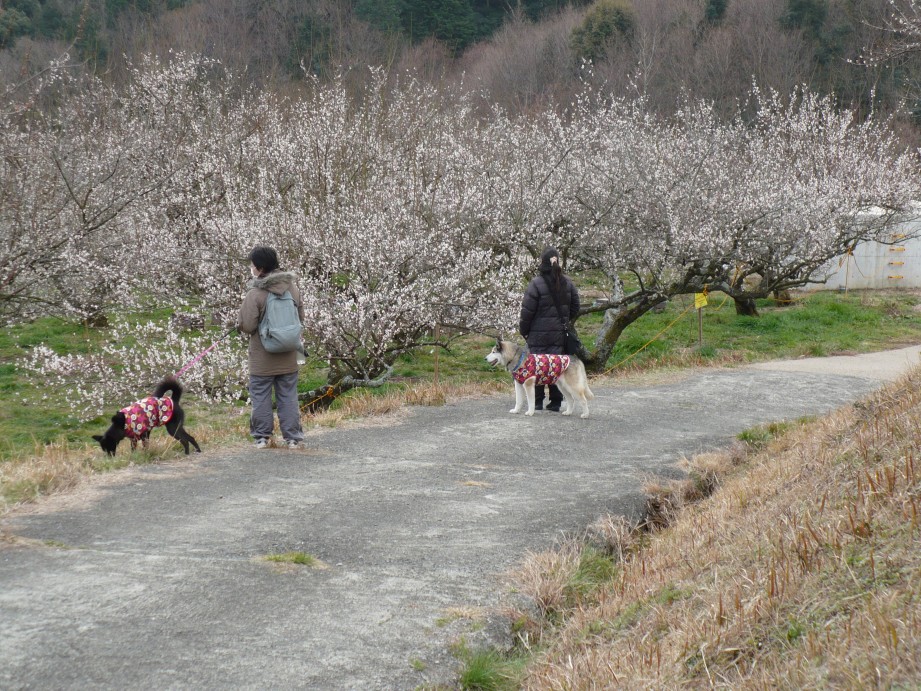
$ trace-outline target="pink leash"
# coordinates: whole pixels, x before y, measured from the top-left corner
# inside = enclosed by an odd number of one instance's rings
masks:
[[[178,379],[182,375],[201,360],[224,340],[237,330],[235,326],[207,348],[187,362],[174,376]]]

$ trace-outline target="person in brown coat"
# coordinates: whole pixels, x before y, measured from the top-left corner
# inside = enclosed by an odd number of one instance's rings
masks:
[[[256,246],[249,255],[253,278],[248,285],[248,289],[239,313],[236,326],[240,332],[249,335],[248,365],[249,369],[249,389],[252,406],[250,429],[256,448],[266,448],[274,430],[272,395],[274,389],[280,429],[288,448],[298,448],[303,439],[297,392],[299,364],[297,352],[273,353],[265,351],[258,330],[266,309],[266,300],[269,292],[281,295],[288,290],[296,304],[301,323],[304,317],[301,297],[294,274],[280,269],[276,251],[272,247]]]

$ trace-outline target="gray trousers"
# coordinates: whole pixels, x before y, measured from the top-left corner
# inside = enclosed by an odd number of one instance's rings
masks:
[[[300,411],[297,396],[298,372],[293,372],[288,374],[271,376],[250,376],[249,389],[252,406],[250,429],[252,436],[257,439],[271,437],[274,429],[272,393],[274,389],[280,429],[285,440],[303,440],[303,433],[300,418]]]

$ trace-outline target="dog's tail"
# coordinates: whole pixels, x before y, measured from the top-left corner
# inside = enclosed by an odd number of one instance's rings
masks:
[[[584,388],[585,394],[587,400],[591,400],[595,398],[594,393],[590,390],[588,379],[586,374],[584,378],[585,384]],[[575,359],[578,364],[577,366],[581,368],[584,373],[585,371],[585,367],[583,362],[576,356]]]
[[[174,402],[178,403],[182,395],[183,389],[178,380],[175,376],[169,376],[160,382],[155,389],[152,395],[157,398],[162,398],[166,392],[171,391],[171,397]]]

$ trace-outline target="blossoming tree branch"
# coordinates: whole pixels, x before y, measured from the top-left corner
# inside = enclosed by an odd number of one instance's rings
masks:
[[[92,355],[61,356],[37,347],[27,365],[53,382],[80,378],[79,410],[86,417],[136,392],[114,390],[112,381],[135,387],[177,369],[229,325],[246,285],[246,254],[258,242],[277,247],[284,267],[300,275],[310,349],[328,363],[328,385],[338,390],[385,381],[397,356],[423,346],[445,347],[465,332],[513,332],[523,283],[546,242],[559,247],[571,271],[592,270],[607,278],[606,296],[583,310],[604,312],[593,352],[582,353],[590,369],[603,369],[623,329],[655,306],[677,295],[709,289],[724,291],[749,313],[755,298],[802,284],[859,240],[879,238],[919,195],[915,156],[899,149],[885,122],[864,120],[805,89],[788,96],[754,90],[735,118],[720,117],[709,104],[687,99],[671,117],[656,116],[644,101],[605,98],[588,89],[565,108],[519,118],[477,111],[469,95],[378,72],[356,95],[343,80],[312,84],[296,99],[258,92],[210,60],[186,54],[142,61],[119,90],[55,64],[42,81],[9,91],[0,110],[0,315],[8,324],[49,314],[108,326],[112,337]],[[215,399],[237,398],[245,391],[242,343],[233,339],[184,375],[191,391]],[[191,314],[209,329],[178,332],[130,316],[161,308]],[[109,377],[112,369],[129,370],[132,376]]]

